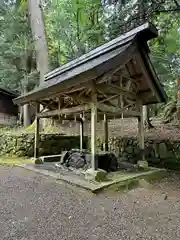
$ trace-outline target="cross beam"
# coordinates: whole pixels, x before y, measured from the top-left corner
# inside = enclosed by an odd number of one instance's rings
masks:
[[[37,116],[40,118],[44,118],[56,116],[61,115],[65,115],[63,114],[70,115],[75,113],[79,113],[84,111],[84,112],[89,110],[91,108],[90,104],[84,104],[82,105],[69,108],[59,109],[58,109],[50,111],[43,112],[38,114]]]
[[[101,83],[103,84],[98,84],[96,85],[96,89],[99,91],[101,91],[108,94],[113,94],[122,95],[127,97],[131,99],[137,99],[137,97],[135,93],[124,90],[120,87],[116,86],[118,85],[112,84],[107,84]]]
[[[140,112],[132,110],[124,110],[118,107],[112,106],[105,104],[101,103],[97,103],[97,108],[103,112],[108,113],[119,114],[123,113],[124,116],[130,116],[135,117],[140,116]]]

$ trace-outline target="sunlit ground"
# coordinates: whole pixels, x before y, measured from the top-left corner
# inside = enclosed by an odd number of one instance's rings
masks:
[[[3,156],[1,157],[0,158],[0,165],[8,165],[12,166],[16,164],[20,164],[33,162],[32,161],[32,160],[27,158],[13,157],[9,157]]]

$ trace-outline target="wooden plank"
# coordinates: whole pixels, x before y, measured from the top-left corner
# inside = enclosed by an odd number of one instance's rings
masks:
[[[60,110],[58,109],[50,111],[42,112],[44,113],[39,113],[38,116],[40,118],[45,118],[55,116],[62,115],[66,114],[66,115],[83,112],[84,110],[84,112],[89,110],[91,109],[91,105],[89,104],[82,104],[84,105],[79,105],[74,107],[61,109]]]
[[[137,99],[137,97],[135,93],[127,91],[118,86],[113,84],[109,84],[101,83],[102,84],[97,84],[96,87],[98,91],[101,91],[105,93],[113,94],[122,95],[127,97],[131,99]]]
[[[40,129],[40,123],[39,125],[40,120],[38,116],[39,111],[40,109],[40,105],[38,104],[36,104],[36,110],[35,125],[35,132],[34,147],[34,157],[36,160],[39,156],[39,145],[40,133],[39,135]]]
[[[108,121],[107,116],[108,115],[104,114],[104,151],[108,151]]]
[[[129,116],[135,117],[140,116],[140,112],[139,111],[129,110],[122,110],[122,109],[118,107],[112,106],[105,104],[101,103],[97,103],[97,108],[103,112],[106,113],[114,113],[115,115],[122,114],[123,111],[124,116],[128,115]]]

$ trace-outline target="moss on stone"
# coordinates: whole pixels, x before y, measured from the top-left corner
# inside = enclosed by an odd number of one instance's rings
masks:
[[[110,185],[107,189],[108,190],[116,192],[121,192],[130,190],[135,188],[139,186],[138,179],[130,179],[125,181],[124,181]]]
[[[39,165],[43,164],[43,160],[39,158],[35,159],[34,163],[38,165]]]
[[[33,161],[27,158],[20,158],[16,156],[8,157],[10,156],[4,156],[2,157],[1,155],[0,160],[0,164],[3,165],[8,165],[10,166],[18,164],[22,164],[31,162]]]

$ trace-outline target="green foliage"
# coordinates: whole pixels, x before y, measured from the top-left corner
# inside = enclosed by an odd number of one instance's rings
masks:
[[[155,40],[151,41],[150,45],[151,51],[151,57],[155,68],[160,80],[164,87],[168,96],[168,102],[165,106],[163,112],[165,121],[169,121],[173,120],[177,110],[176,105],[176,97],[177,87],[176,80],[180,73],[180,67],[179,69],[180,61],[180,40],[179,42],[180,37],[180,33],[179,29],[180,23],[180,13],[168,14],[164,14],[162,13],[154,19],[155,24],[159,26],[159,36]],[[159,107],[158,112],[162,112],[162,106]]]
[[[31,90],[35,84],[31,77],[31,71],[34,71],[36,69],[35,62],[35,56],[31,33],[27,16],[26,12],[18,12],[16,6],[7,4],[0,12],[0,44],[0,50],[1,54],[0,59],[0,85],[14,90],[23,91],[24,86],[28,86]]]
[[[148,20],[153,22],[159,28],[159,37],[151,41],[149,45],[151,50],[151,57],[159,77],[167,92],[169,100],[171,103],[175,100],[176,88],[175,80],[180,73],[180,40],[180,33],[179,29],[180,23],[180,13],[174,10],[178,7],[174,1],[166,0],[159,0],[155,1],[149,0],[144,1],[142,0],[111,0],[55,0],[47,1],[43,0],[43,6],[44,20],[52,69],[73,59],[107,41],[139,25]],[[37,84],[39,76],[36,70],[35,55],[29,23],[27,13],[27,0],[18,0],[14,1],[4,1],[0,8],[0,49],[1,53],[0,60],[0,85],[5,86],[22,91],[24,85],[31,89]],[[155,115],[162,109],[162,104],[151,108],[151,112]],[[171,8],[174,12],[170,12]]]
[[[86,1],[78,0],[74,1],[64,0],[53,0],[50,4],[44,8],[45,16],[45,24],[47,33],[49,49],[50,56],[52,61],[53,65],[60,65],[76,57],[81,55],[86,52],[100,44],[104,43],[104,28],[102,7],[101,6],[100,1]]]

